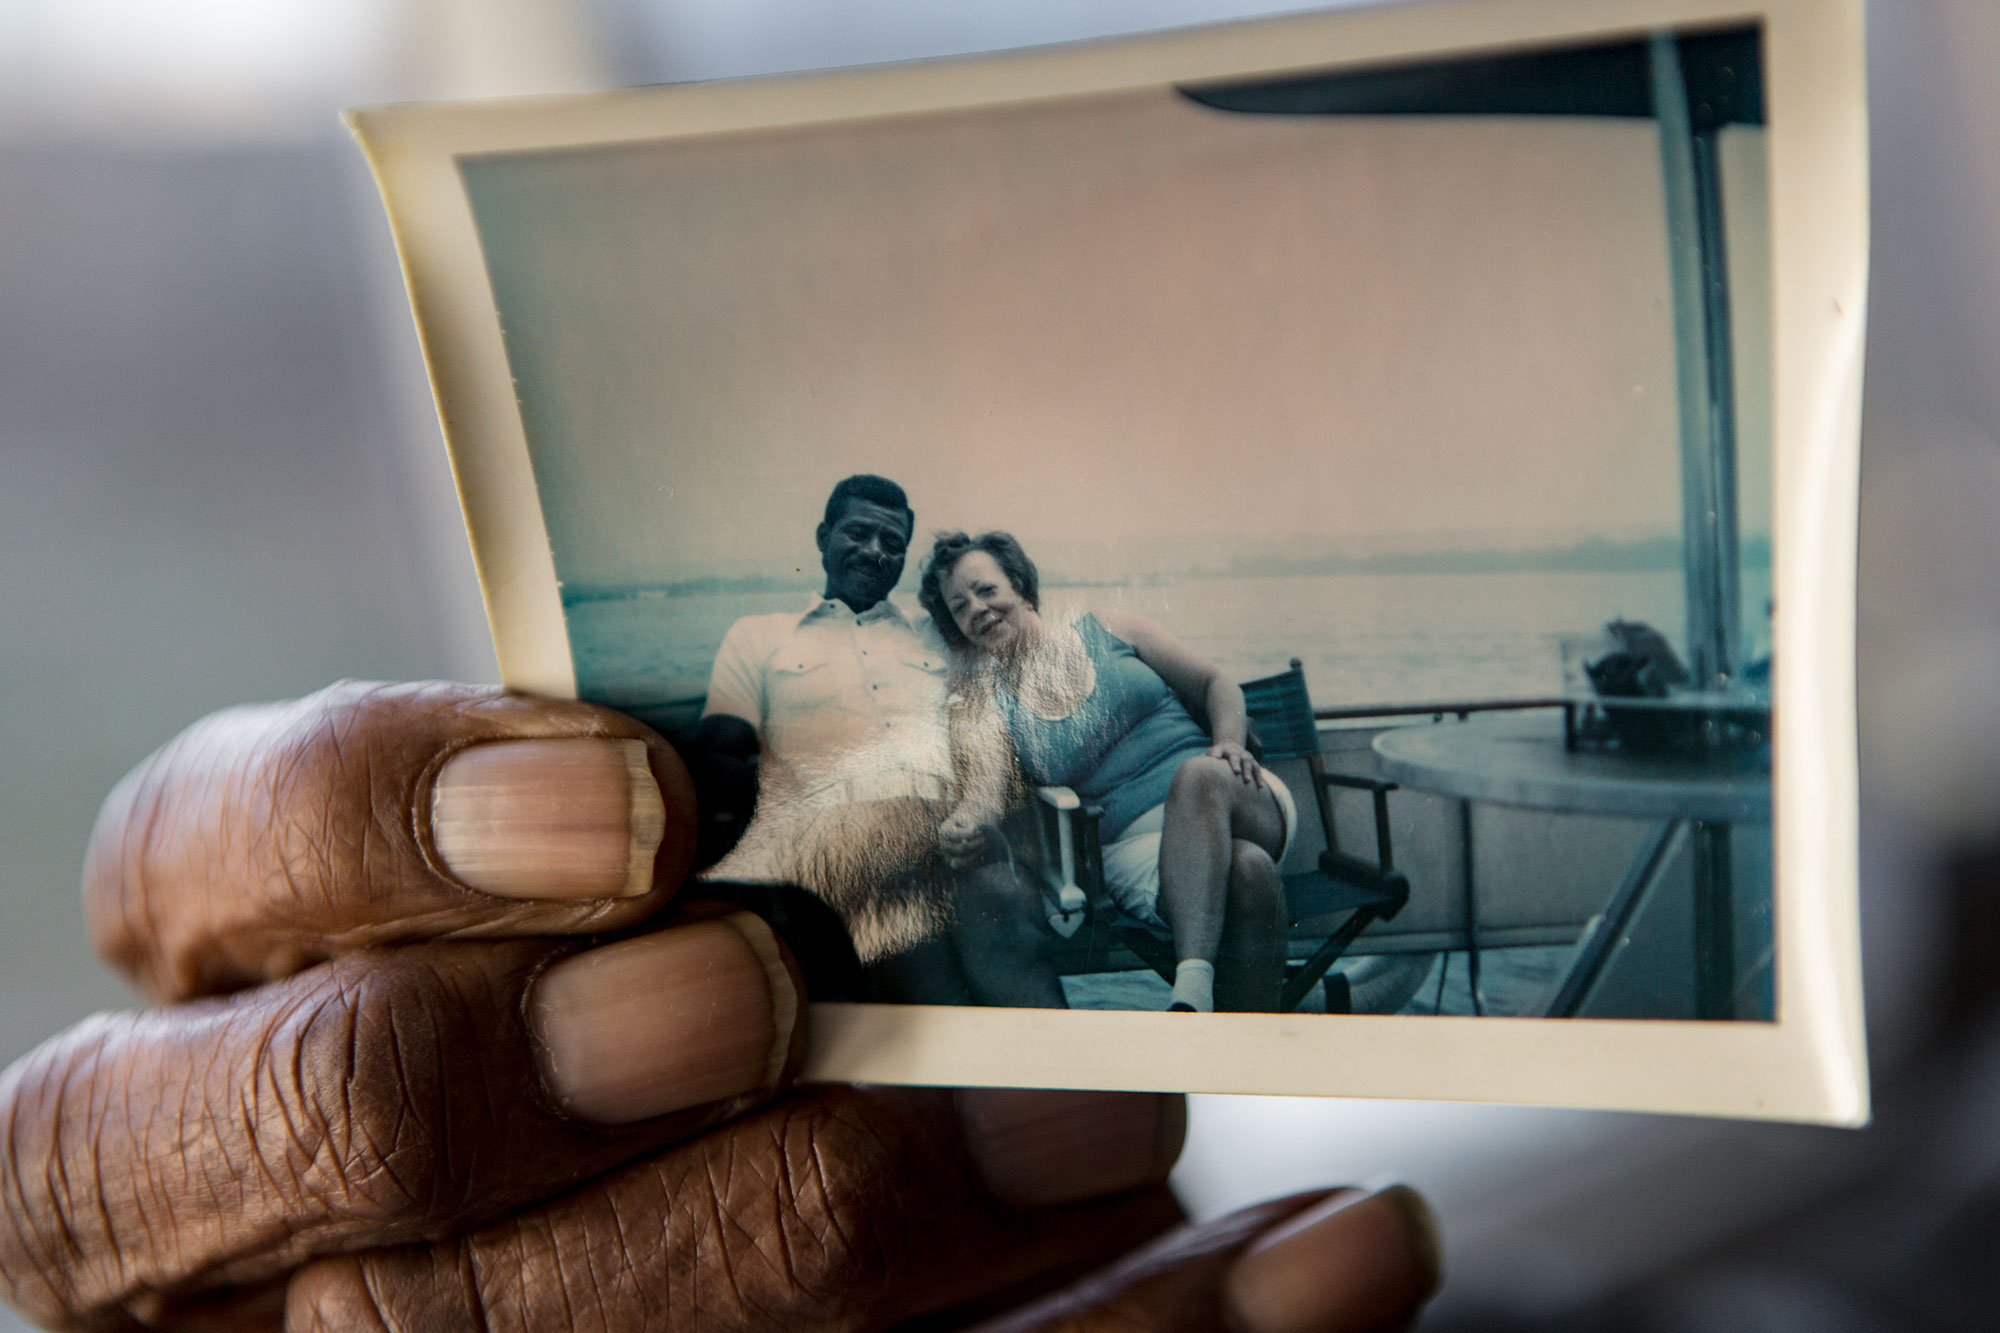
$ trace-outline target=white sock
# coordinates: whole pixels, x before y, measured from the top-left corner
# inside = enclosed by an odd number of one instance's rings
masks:
[[[1214,966],[1212,962],[1197,958],[1179,960],[1176,967],[1170,1005],[1183,1004],[1198,1012],[1209,1013],[1214,1012]]]

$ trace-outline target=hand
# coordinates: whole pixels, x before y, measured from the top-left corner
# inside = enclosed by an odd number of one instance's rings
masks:
[[[1242,744],[1234,742],[1218,742],[1205,751],[1208,757],[1223,760],[1242,782],[1253,787],[1262,788],[1261,765]]]
[[[963,807],[952,812],[940,825],[938,835],[940,849],[948,865],[955,869],[962,869],[978,863],[985,853],[987,838],[984,819]]]
[[[1279,1239],[1298,1199],[1144,1243],[1175,1220],[1160,1182],[1179,1145],[1180,1099],[1125,1095],[812,1089],[725,1125],[776,1095],[804,1040],[797,977],[780,943],[754,917],[684,914],[666,929],[609,943],[564,937],[629,927],[660,908],[692,846],[692,798],[670,750],[636,724],[593,708],[448,687],[366,689],[345,686],[286,709],[236,711],[202,723],[136,770],[105,805],[86,869],[86,911],[99,948],[168,1005],[84,1022],[0,1074],[0,1293],[32,1317],[61,1326],[266,1329],[875,1327],[945,1308],[991,1310],[996,1293],[1042,1289],[1122,1255],[1116,1267],[1016,1315],[1004,1326],[1177,1327],[1230,1307],[1246,1328],[1363,1327],[1409,1316],[1436,1278],[1419,1225],[1398,1195],[1319,1202],[1325,1217]]]

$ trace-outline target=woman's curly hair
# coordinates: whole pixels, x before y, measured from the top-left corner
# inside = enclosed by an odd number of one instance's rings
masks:
[[[946,605],[941,584],[961,558],[977,550],[994,558],[1015,591],[1032,608],[1040,611],[1038,570],[1016,539],[1009,532],[991,531],[975,536],[960,531],[938,533],[920,574],[919,602],[930,615],[948,645],[960,650],[971,646]]]

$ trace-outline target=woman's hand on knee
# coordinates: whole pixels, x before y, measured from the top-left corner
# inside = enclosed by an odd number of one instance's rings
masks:
[[[1260,764],[1242,744],[1234,742],[1217,742],[1206,751],[1207,756],[1222,761],[1235,776],[1246,785],[1259,788],[1263,786]]]

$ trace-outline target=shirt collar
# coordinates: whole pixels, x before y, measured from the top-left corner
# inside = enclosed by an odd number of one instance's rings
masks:
[[[841,601],[816,594],[798,622],[801,626],[816,619],[847,618],[859,624],[867,624],[888,619],[908,627],[909,622],[903,611],[890,597],[886,597],[866,611],[856,614]]]

